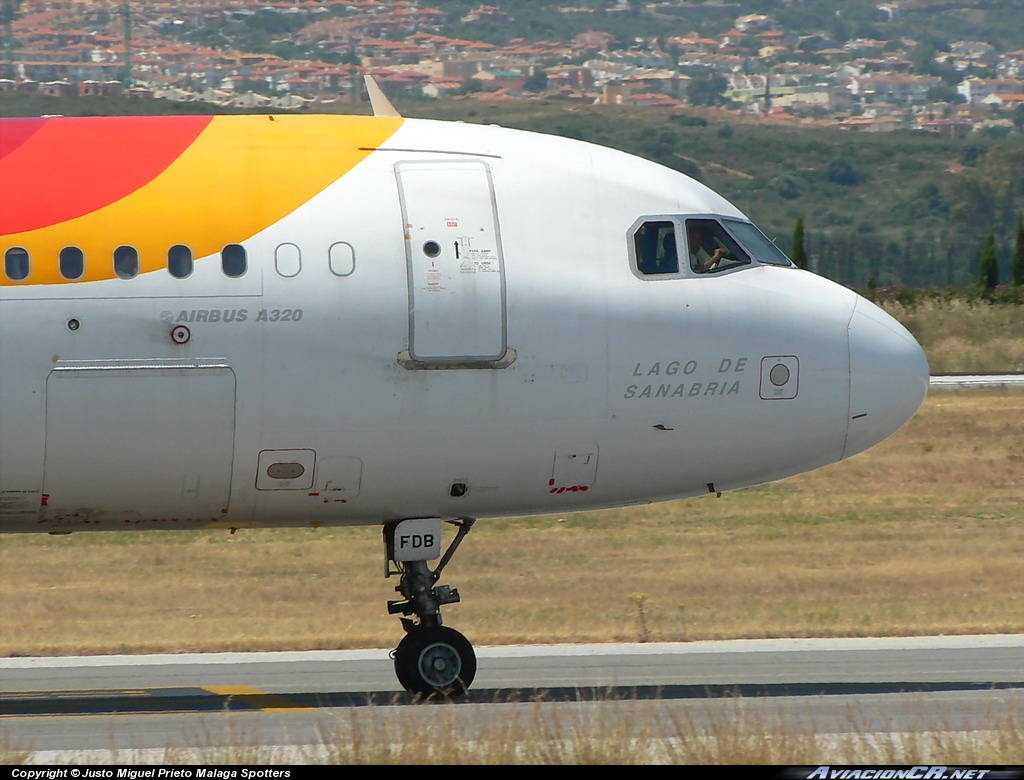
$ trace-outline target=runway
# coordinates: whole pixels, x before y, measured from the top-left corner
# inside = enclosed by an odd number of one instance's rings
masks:
[[[387,650],[0,659],[0,748],[32,762],[158,760],[167,749],[197,748],[222,752],[229,745],[272,748],[287,760],[300,760],[332,737],[341,725],[395,723],[399,732],[416,736],[443,719],[465,739],[475,739],[528,712],[547,717],[600,717],[598,707],[663,725],[669,738],[681,715],[700,719],[733,717],[740,708],[764,722],[810,724],[816,733],[946,731],[985,731],[1009,713],[1024,713],[1024,635],[858,639],[743,640],[724,642],[478,648],[479,672],[468,698],[452,706],[415,703],[398,689]]]
[[[1024,372],[966,372],[939,374],[930,375],[929,389],[955,389],[1000,387],[1015,388],[1024,388]]]

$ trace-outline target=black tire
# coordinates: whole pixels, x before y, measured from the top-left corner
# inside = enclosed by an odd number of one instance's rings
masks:
[[[470,642],[459,632],[446,626],[427,628],[415,628],[406,634],[394,652],[395,671],[400,683],[407,692],[426,697],[455,698],[464,694],[475,678],[477,664],[475,653]]]

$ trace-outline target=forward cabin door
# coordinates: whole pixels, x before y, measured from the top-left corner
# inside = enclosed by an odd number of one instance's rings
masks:
[[[405,235],[409,294],[409,354],[413,362],[452,364],[484,364],[504,358],[507,346],[505,279],[498,220],[490,169],[486,162],[479,160],[400,161],[395,167],[399,186]]]

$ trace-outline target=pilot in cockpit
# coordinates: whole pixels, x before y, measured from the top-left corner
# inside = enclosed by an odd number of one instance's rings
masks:
[[[718,268],[727,255],[726,248],[717,243],[710,230],[698,221],[692,220],[687,220],[687,233],[691,267],[694,272],[701,273],[706,273]]]

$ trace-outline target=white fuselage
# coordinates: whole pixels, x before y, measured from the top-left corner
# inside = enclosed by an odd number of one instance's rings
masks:
[[[915,413],[928,385],[922,350],[901,325],[847,289],[797,268],[757,263],[720,273],[644,277],[631,259],[631,231],[643,218],[746,217],[706,187],[652,163],[588,144],[491,127],[409,120],[358,165],[288,215],[243,241],[249,265],[240,278],[226,277],[219,258],[199,258],[187,279],[152,270],[135,278],[0,286],[0,530],[9,532],[151,527],[365,524],[411,517],[478,517],[564,511],[640,503],[738,488],[781,478],[840,460],[885,438]],[[259,194],[225,185],[224,195],[243,207]]]

